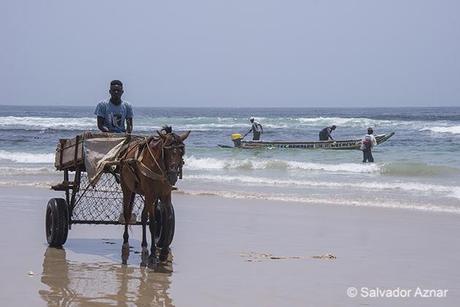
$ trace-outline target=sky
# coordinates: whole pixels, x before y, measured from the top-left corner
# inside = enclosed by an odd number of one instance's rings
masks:
[[[110,79],[121,79],[125,86],[125,98],[135,106],[212,107],[386,107],[409,106],[460,106],[460,1],[388,0],[336,0],[186,0],[149,1],[83,0],[75,1],[53,0],[17,0],[0,2],[0,105],[93,105],[107,97]]]

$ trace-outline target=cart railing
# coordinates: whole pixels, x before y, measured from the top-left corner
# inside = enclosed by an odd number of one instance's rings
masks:
[[[77,190],[74,204],[70,204],[70,224],[119,224],[124,222],[123,211],[123,195],[120,186],[114,174],[110,173],[104,173],[97,184],[93,187],[89,182],[88,177],[86,173],[82,171],[79,187],[81,187]],[[131,221],[134,224],[140,224],[141,212],[144,200],[141,196],[136,194],[133,206],[133,215]]]

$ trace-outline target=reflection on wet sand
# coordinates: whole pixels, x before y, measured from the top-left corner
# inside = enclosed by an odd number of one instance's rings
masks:
[[[39,295],[51,306],[66,306],[84,304],[108,304],[122,306],[134,305],[161,306],[174,306],[173,302],[168,293],[171,282],[172,266],[172,256],[154,272],[149,269],[116,264],[109,262],[102,262],[86,263],[66,260],[66,249],[49,248],[45,252],[43,264],[42,283],[48,287],[39,291]]]

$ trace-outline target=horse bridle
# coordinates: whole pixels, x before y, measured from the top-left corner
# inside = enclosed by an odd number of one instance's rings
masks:
[[[182,152],[181,160],[177,169],[179,179],[182,179],[182,169],[185,162],[183,158],[183,156],[185,153],[185,145],[183,144],[173,144],[175,145],[162,146],[162,150],[161,155],[162,153],[162,159],[166,161],[166,157],[164,153],[165,149],[169,150],[180,149]],[[174,139],[175,142],[177,138],[177,136],[173,135]],[[170,170],[166,169],[166,173],[167,172]]]

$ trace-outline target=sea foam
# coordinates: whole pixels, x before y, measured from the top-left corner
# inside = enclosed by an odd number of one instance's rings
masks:
[[[10,152],[8,151],[0,150],[0,160],[7,160],[20,163],[54,163],[55,154],[53,153],[37,153],[15,152]]]
[[[437,193],[443,196],[451,197],[460,199],[460,187],[412,182],[405,181],[385,182],[374,181],[358,182],[342,182],[309,180],[279,179],[264,177],[216,175],[203,174],[201,175],[187,175],[184,180],[192,180],[193,181],[200,180],[208,182],[215,182],[237,184],[244,186],[252,185],[257,186],[262,186],[274,188],[285,187],[301,187],[337,189],[352,189],[368,191],[389,191],[394,190],[417,193]]]
[[[431,131],[437,133],[443,133],[456,134],[460,134],[460,126],[456,125],[458,126],[442,126],[426,127],[419,130],[422,131]]]
[[[380,171],[380,166],[376,164],[350,163],[327,164],[323,163],[304,162],[284,160],[277,159],[261,160],[237,159],[226,158],[222,159],[212,158],[197,158],[194,156],[190,156],[185,158],[186,163],[184,168],[192,170],[242,169],[252,170],[261,169],[279,169],[320,171],[331,172],[360,173],[374,173]]]
[[[93,129],[97,126],[94,118],[87,117],[77,118],[70,118],[54,117],[50,118],[46,117],[22,117],[8,116],[6,117],[0,117],[0,129],[14,129],[37,130],[49,129],[62,130],[82,130]]]
[[[307,204],[312,205],[334,205],[341,206],[364,207],[371,207],[393,209],[401,209],[423,211],[428,212],[441,213],[460,214],[460,208],[451,206],[441,206],[428,203],[420,204],[392,201],[373,201],[373,202],[357,200],[335,199],[331,198],[304,196],[296,196],[280,194],[252,193],[225,191],[201,191],[188,190],[182,192],[191,195],[214,196],[235,199],[249,199],[275,201]]]

